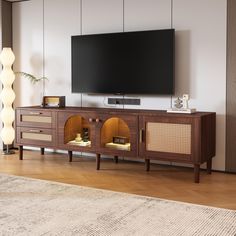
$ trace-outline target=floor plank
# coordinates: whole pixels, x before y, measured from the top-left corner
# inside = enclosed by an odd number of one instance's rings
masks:
[[[236,175],[213,172],[212,175],[207,175],[205,171],[201,171],[201,183],[197,184],[193,183],[193,170],[186,168],[152,164],[150,173],[145,171],[144,163],[140,163],[120,160],[117,165],[112,159],[102,159],[101,164],[101,169],[97,172],[96,167],[95,158],[83,158],[79,157],[73,158],[73,162],[68,162],[68,158],[66,154],[62,154],[46,152],[42,157],[39,151],[24,151],[24,161],[18,160],[18,154],[7,156],[0,156],[0,172],[4,173],[35,178],[92,187],[136,194],[186,202],[226,208],[236,210]]]

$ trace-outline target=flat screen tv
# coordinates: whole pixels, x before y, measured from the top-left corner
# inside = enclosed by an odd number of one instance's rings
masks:
[[[174,94],[174,43],[175,33],[174,29],[166,29],[164,30],[143,31],[137,32],[113,33],[104,34],[72,36],[72,93],[109,94],[124,94],[157,95]]]

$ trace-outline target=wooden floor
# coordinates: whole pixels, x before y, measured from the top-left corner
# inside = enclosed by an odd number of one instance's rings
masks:
[[[68,158],[66,154],[58,154],[45,152],[45,156],[41,156],[39,151],[24,151],[24,161],[18,160],[18,154],[7,156],[0,156],[0,173],[4,173],[41,179],[92,187],[155,197],[186,202],[226,208],[232,209],[236,210],[236,175],[214,172],[208,176],[204,170],[201,174],[201,183],[197,184],[193,183],[193,175],[192,170],[187,168],[175,167],[152,164],[151,169],[149,173],[144,170],[144,164],[135,162],[121,161],[116,165],[112,159],[102,159],[100,172],[95,170],[95,158],[84,158],[78,157],[74,158],[72,163],[68,163]]]

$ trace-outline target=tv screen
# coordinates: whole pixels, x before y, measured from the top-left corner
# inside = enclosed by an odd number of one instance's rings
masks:
[[[72,36],[72,93],[86,93],[119,94],[148,94],[152,95],[167,94],[174,94],[174,29],[167,29],[165,30],[159,30],[135,32],[115,33],[91,35]]]

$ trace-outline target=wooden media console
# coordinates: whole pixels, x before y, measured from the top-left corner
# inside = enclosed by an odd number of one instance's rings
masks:
[[[216,113],[212,112],[199,112],[192,114],[186,114],[166,113],[166,111],[119,109],[74,107],[56,108],[42,108],[38,106],[32,107],[20,107],[16,109],[16,143],[19,147],[19,159],[23,160],[23,146],[33,146],[41,148],[41,153],[44,154],[44,148],[49,148],[67,150],[71,162],[73,151],[92,153],[96,153],[96,168],[100,170],[100,159],[101,155],[110,155],[115,157],[116,163],[119,156],[124,156],[135,159],[144,159],[147,172],[150,168],[150,160],[158,160],[192,164],[194,168],[194,181],[199,183],[200,167],[201,163],[207,163],[207,172],[211,174],[212,159],[215,155],[216,123]],[[124,141],[128,143],[119,143],[119,140]]]

